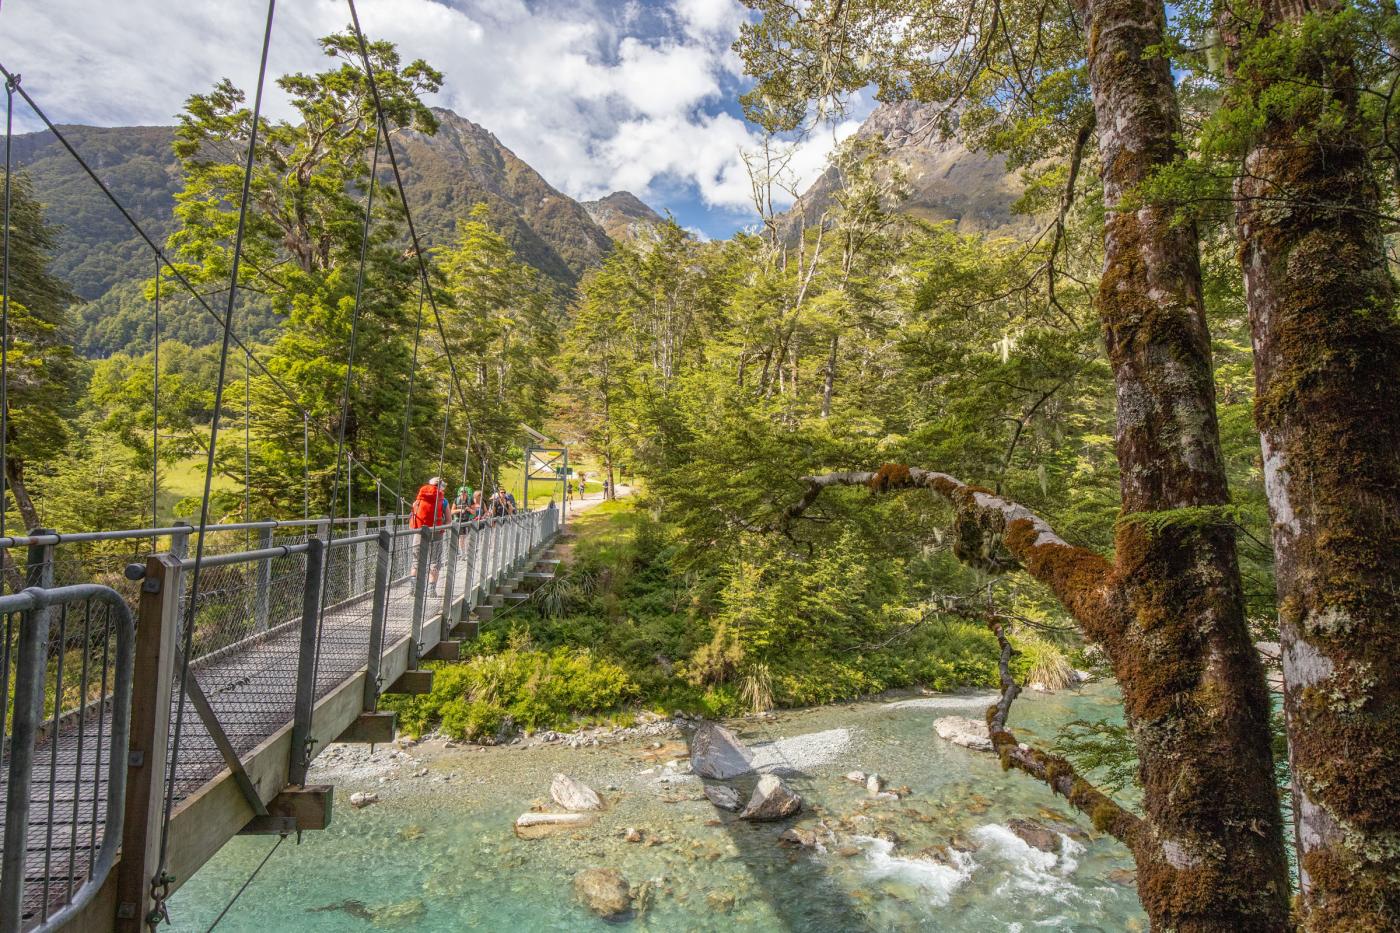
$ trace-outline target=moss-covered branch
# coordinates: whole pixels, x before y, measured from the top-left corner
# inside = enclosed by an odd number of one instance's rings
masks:
[[[1001,695],[997,703],[987,709],[987,719],[990,737],[1004,769],[1014,768],[1045,783],[1091,820],[1096,829],[1113,836],[1132,849],[1144,838],[1142,819],[1121,806],[1080,776],[1066,758],[1020,744],[1007,726],[1010,707],[1021,691],[1010,670],[1012,647],[1000,623],[994,622],[988,626],[996,636],[1000,647],[999,663]]]
[[[934,492],[955,506],[954,552],[962,561],[997,574],[1021,567],[1050,588],[1092,638],[1102,640],[1116,624],[1108,611],[1113,568],[1107,560],[1089,549],[1068,544],[1045,521],[1028,508],[984,488],[962,482],[947,474],[899,464],[884,464],[877,472],[849,471],[804,477],[804,495],[785,510],[780,530],[785,530],[814,504],[825,489],[838,486],[865,486],[877,493],[920,488]]]

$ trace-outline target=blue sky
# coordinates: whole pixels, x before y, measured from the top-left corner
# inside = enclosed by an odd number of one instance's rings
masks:
[[[755,220],[742,153],[761,140],[756,128],[744,121],[737,99],[750,83],[730,48],[747,13],[737,0],[534,0],[356,0],[366,32],[397,42],[405,58],[423,57],[445,74],[445,85],[434,101],[488,128],[562,192],[587,200],[624,188],[706,236],[723,237]],[[266,0],[182,3],[168,0],[7,0],[0,16],[0,56],[57,121],[111,125],[172,123],[185,97],[225,76],[248,88],[254,80]],[[347,23],[345,0],[286,0],[278,7],[270,67],[274,73],[323,67],[314,39]],[[847,120],[798,143],[791,170],[800,189],[819,173],[835,137],[851,132],[870,107],[858,102]],[[20,109],[16,122],[25,129],[38,128]],[[274,96],[269,106],[282,116],[286,105]]]

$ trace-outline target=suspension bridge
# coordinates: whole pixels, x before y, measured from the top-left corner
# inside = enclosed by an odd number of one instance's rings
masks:
[[[333,741],[383,743],[395,737],[394,713],[380,709],[383,696],[429,692],[433,675],[423,662],[454,660],[481,622],[555,573],[551,545],[565,518],[557,505],[420,528],[410,527],[401,495],[426,305],[447,366],[448,386],[438,471],[441,476],[450,436],[462,433],[462,481],[466,484],[475,454],[483,486],[500,461],[474,433],[470,418],[453,433],[449,413],[472,411],[440,313],[354,0],[347,7],[372,110],[373,143],[338,418],[327,423],[311,412],[238,334],[234,323],[275,7],[268,2],[233,235],[226,303],[216,308],[148,233],[9,68],[0,65],[6,93],[0,345],[0,464],[6,464],[10,430],[11,142],[16,101],[28,106],[148,248],[156,271],[151,513],[156,516],[160,483],[160,309],[162,281],[181,289],[218,323],[222,337],[198,521],[155,527],[64,533],[42,528],[6,535],[7,470],[0,470],[0,612],[4,640],[0,647],[0,835],[0,931],[145,931],[167,921],[166,898],[237,834],[291,834],[324,828],[332,818],[333,787],[307,785],[307,769],[317,752]],[[405,252],[417,266],[418,312],[396,483],[386,482],[347,450],[346,432],[381,154],[386,157],[407,226]],[[309,443],[304,437],[305,505],[300,519],[212,523],[211,502],[228,367],[234,347],[243,354],[245,390],[254,367],[300,413],[305,434],[319,430],[334,446],[327,515],[311,518]],[[350,516],[354,470],[372,478],[377,515]],[[247,489],[247,400],[245,396],[245,485]]]
[[[317,751],[331,741],[388,742],[394,737],[394,714],[378,709],[383,695],[430,691],[433,674],[421,662],[457,659],[461,642],[505,603],[528,598],[528,588],[555,573],[548,549],[563,516],[552,506],[476,522],[413,530],[396,517],[210,525],[202,565],[207,576],[198,594],[192,590],[191,526],[67,535],[44,532],[0,540],[0,547],[26,547],[29,588],[0,598],[8,652],[4,688],[14,696],[4,748],[4,844],[0,894],[3,930],[140,930],[160,919],[163,900],[237,833],[285,834],[325,828],[332,815],[332,787],[306,785],[307,768]],[[64,584],[66,578],[92,575],[104,562],[83,552],[114,541],[149,552],[103,583]],[[189,618],[194,626],[189,654],[182,653],[180,633]],[[440,590],[429,583],[434,559],[441,557]],[[173,727],[184,708],[187,719],[177,745]],[[259,546],[241,549],[250,535]]]

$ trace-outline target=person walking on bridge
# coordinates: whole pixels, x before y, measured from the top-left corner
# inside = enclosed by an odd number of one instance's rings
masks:
[[[410,519],[410,527],[414,529],[429,528],[436,529],[447,525],[449,520],[449,508],[444,492],[444,481],[439,477],[434,477],[421,487],[414,502]],[[420,546],[430,547],[428,558],[430,596],[437,596],[437,585],[440,570],[444,532],[435,530],[420,539]],[[417,560],[412,572],[416,587]]]

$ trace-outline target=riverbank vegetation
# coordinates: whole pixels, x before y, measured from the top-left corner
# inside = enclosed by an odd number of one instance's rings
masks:
[[[481,629],[480,638],[465,645],[468,661],[441,665],[430,695],[388,700],[410,733],[437,727],[453,738],[491,741],[512,736],[519,730],[561,729],[600,721],[627,724],[640,710],[722,717],[853,699],[903,687],[944,691],[997,686],[997,641],[984,625],[950,614],[931,620],[908,610],[919,582],[906,574],[869,575],[855,545],[827,554],[801,572],[779,564],[770,584],[757,573],[736,582],[684,562],[680,530],[626,499],[586,511],[573,525],[568,563],[526,603],[507,609]],[[1088,663],[1074,641],[1029,634],[1013,666],[1020,680],[1064,687],[1073,662]]]

